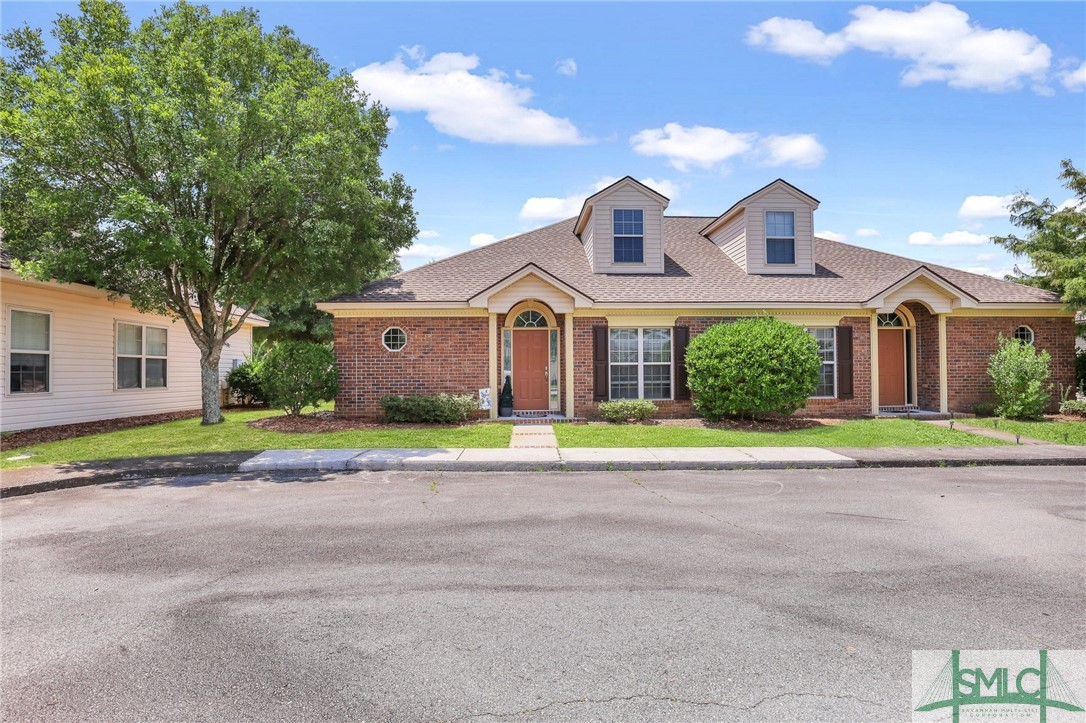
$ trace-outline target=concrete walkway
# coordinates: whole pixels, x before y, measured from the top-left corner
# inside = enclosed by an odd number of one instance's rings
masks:
[[[41,466],[3,471],[0,475],[0,498],[74,487],[152,478],[189,477],[199,475],[240,473],[410,470],[421,471],[609,471],[649,470],[810,469],[865,467],[924,467],[1006,465],[1086,465],[1086,446],[1038,444],[991,447],[883,447],[837,448],[792,447],[562,448],[535,446],[501,448],[340,449],[276,450],[147,458]]]
[[[515,424],[513,427],[509,447],[514,449],[533,448],[558,448],[558,442],[552,425],[528,424]]]
[[[927,423],[945,428],[957,430],[995,439],[1013,444],[1030,445],[1051,445],[1052,443],[1042,440],[1023,436],[1013,433],[976,425],[972,425],[954,420],[922,420]]]

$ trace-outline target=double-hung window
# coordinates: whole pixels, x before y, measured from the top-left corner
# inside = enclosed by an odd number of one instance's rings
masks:
[[[167,330],[163,328],[118,322],[117,327],[117,389],[163,388],[167,386]]]
[[[766,258],[768,264],[795,264],[795,212],[768,211],[765,215],[766,243]]]
[[[38,393],[49,392],[51,388],[50,372],[51,360],[51,314],[36,312],[12,309],[10,313],[9,376],[9,393]]]
[[[618,263],[644,263],[644,224],[643,209],[613,209],[613,262]]]
[[[663,400],[672,398],[672,341],[670,328],[655,328],[639,329],[618,328],[609,330],[610,399],[636,399]]]
[[[814,337],[818,344],[819,355],[822,363],[819,382],[812,396],[817,397],[836,397],[836,328],[830,327],[828,328],[812,328],[807,331]]]

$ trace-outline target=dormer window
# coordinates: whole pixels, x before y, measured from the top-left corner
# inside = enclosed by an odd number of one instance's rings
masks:
[[[766,211],[766,261],[770,264],[796,264],[795,213],[791,211]]]
[[[644,263],[644,213],[642,209],[613,209],[613,263]]]

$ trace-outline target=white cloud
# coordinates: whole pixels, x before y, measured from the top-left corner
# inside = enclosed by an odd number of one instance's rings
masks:
[[[556,69],[559,74],[569,77],[573,77],[577,75],[578,70],[576,62],[573,58],[566,58],[556,61]]]
[[[398,128],[399,122],[398,118],[395,116],[390,114],[387,121],[387,127],[390,133],[394,131]]]
[[[616,177],[601,177],[592,186],[591,190],[562,197],[532,197],[526,200],[519,213],[520,219],[527,222],[551,222],[568,218],[578,215],[586,198],[593,193],[609,186],[620,179]],[[668,180],[659,180],[652,178],[639,179],[645,185],[672,200],[679,196],[678,184]]]
[[[927,82],[945,82],[951,87],[998,91],[1018,89],[1027,81],[1041,92],[1045,92],[1044,82],[1051,64],[1051,49],[1036,37],[1021,30],[986,29],[971,21],[970,16],[950,3],[933,2],[923,7],[901,10],[861,5],[852,10],[853,19],[837,33],[826,33],[807,20],[774,17],[749,28],[746,38],[749,44],[787,55],[825,63],[850,49],[861,49],[907,62],[900,81],[907,86],[915,86]]]
[[[1064,71],[1058,74],[1060,82],[1068,91],[1077,92],[1086,90],[1086,62],[1083,62],[1079,67]]]
[[[993,195],[970,195],[965,198],[958,211],[958,216],[962,218],[973,219],[1000,218],[1007,218],[1009,214],[1007,207],[1013,201],[1014,195],[997,196]]]
[[[999,254],[993,253],[984,253],[976,255],[976,260],[979,262],[985,262],[993,260],[999,257]]]
[[[685,172],[691,165],[706,168],[713,167],[731,158],[751,152],[758,137],[757,133],[734,133],[721,128],[701,126],[685,127],[677,123],[667,123],[663,128],[642,130],[630,138],[630,143],[636,153],[648,156],[665,156],[672,167]]]
[[[398,257],[407,258],[440,259],[451,255],[452,251],[444,246],[414,243],[409,247],[399,252]]]
[[[772,167],[789,165],[804,168],[810,168],[818,166],[826,156],[826,149],[818,142],[817,137],[811,134],[793,134],[791,135],[772,135],[761,139],[758,143],[758,151],[763,159],[763,164]]]
[[[991,276],[1002,280],[1005,276],[1015,273],[1013,268],[1000,268],[996,269],[986,266],[971,266],[964,269],[962,269],[970,273]]]
[[[1073,197],[1064,201],[1058,206],[1057,210],[1062,210],[1070,208],[1078,208],[1086,210],[1086,208],[1080,203],[1079,199]]]
[[[989,242],[990,236],[976,234],[965,231],[954,231],[938,236],[925,231],[918,231],[909,235],[908,243],[912,245],[950,246],[967,245],[982,245]]]
[[[880,235],[880,233],[877,229],[871,228],[861,228],[856,230],[855,234],[859,237],[866,238],[876,237]]]
[[[478,233],[471,236],[469,240],[469,244],[474,247],[479,247],[489,245],[498,241],[499,239],[491,234],[483,233]]]
[[[370,64],[354,71],[353,76],[360,89],[392,110],[400,112],[424,112],[429,122],[441,133],[477,142],[542,146],[555,145],[579,145],[589,142],[569,119],[555,117],[541,110],[527,107],[534,94],[529,88],[507,81],[504,72],[492,70],[485,74],[477,73],[480,57],[456,52],[438,53],[428,59],[419,45],[402,49],[392,61]]]
[[[418,239],[426,239],[424,240],[434,239],[440,237],[440,233],[434,230],[421,230],[416,237]]]
[[[518,69],[514,71],[514,78],[519,81],[524,82],[532,80],[533,76]]]
[[[843,242],[847,240],[847,235],[845,234],[827,230],[825,231],[815,231],[815,237],[820,238],[827,239],[832,241]]]

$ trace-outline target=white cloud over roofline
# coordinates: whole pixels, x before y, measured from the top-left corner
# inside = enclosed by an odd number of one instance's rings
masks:
[[[743,158],[760,165],[773,167],[790,166],[808,168],[818,166],[826,156],[826,150],[813,134],[762,135],[755,132],[737,132],[711,126],[684,126],[674,121],[659,128],[641,130],[630,138],[631,148],[640,155],[665,157],[672,167],[684,173],[694,167],[707,169],[717,167],[730,160]]]
[[[494,68],[485,73],[479,72],[480,60],[479,56],[453,52],[441,52],[427,58],[421,46],[403,48],[391,61],[372,63],[356,70],[352,74],[360,90],[395,112],[425,112],[427,120],[441,133],[481,143],[527,145],[534,146],[581,145],[589,142],[571,121],[529,106],[534,94],[529,88],[507,80],[506,74]]]
[[[996,92],[1014,90],[1028,84],[1040,93],[1051,93],[1046,83],[1052,59],[1051,49],[1032,34],[1016,29],[987,29],[974,22],[967,13],[949,3],[933,2],[925,6],[906,10],[861,5],[851,10],[852,20],[838,32],[825,32],[806,19],[773,17],[749,28],[745,38],[748,44],[778,53],[826,64],[849,50],[862,50],[905,61],[900,83],[907,87],[930,82],[942,82],[954,88],[967,88]],[[1064,85],[1070,89],[1078,82],[1072,73]]]
[[[989,236],[958,230],[938,236],[926,231],[918,231],[910,234],[907,242],[911,245],[936,246],[967,246],[987,244],[990,240]]]
[[[586,198],[596,192],[611,185],[621,179],[617,177],[607,176],[598,179],[592,185],[591,190],[562,197],[531,197],[525,201],[519,213],[520,220],[527,222],[547,223],[572,217],[578,215]],[[679,186],[674,181],[643,178],[640,182],[672,200],[678,197],[680,192]]]

